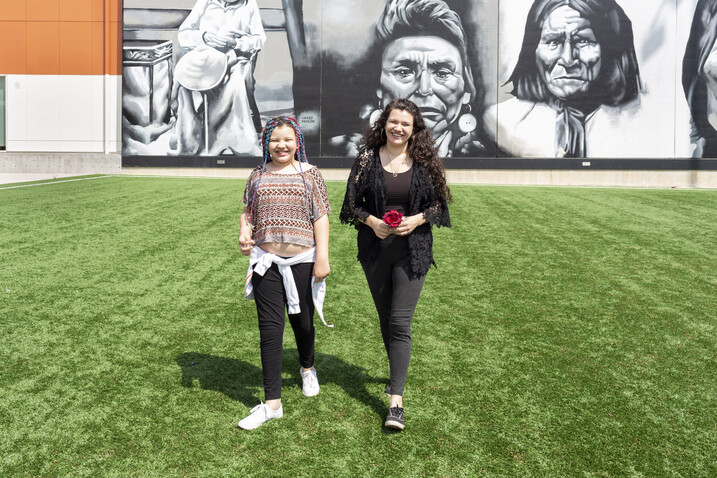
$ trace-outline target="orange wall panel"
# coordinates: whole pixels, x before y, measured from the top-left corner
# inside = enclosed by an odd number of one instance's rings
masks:
[[[18,74],[121,75],[122,4],[122,0],[0,0],[0,74]]]
[[[60,71],[59,38],[60,26],[59,22],[27,22],[27,74],[44,74],[57,75]]]
[[[104,2],[107,0],[92,0],[92,20],[98,22],[104,22]]]
[[[106,20],[112,22],[122,22],[122,0],[105,0],[106,15]]]
[[[60,22],[59,44],[60,66],[60,74],[77,75],[91,75],[93,72],[93,43],[93,27],[92,22]]]
[[[105,48],[104,43],[104,24],[101,22],[92,22],[92,75],[104,75],[104,52]]]
[[[93,0],[60,0],[59,7],[60,21],[85,21],[89,22],[93,20]]]
[[[5,21],[25,21],[27,18],[27,7],[26,0],[0,0],[0,22]]]
[[[111,75],[121,75],[121,53],[120,55],[121,44],[122,26],[121,22],[109,22],[105,24],[106,29],[105,50],[105,68],[104,73]]]
[[[59,21],[60,4],[60,0],[27,0],[27,21]]]
[[[0,43],[3,47],[0,50],[0,74],[27,74],[27,22],[10,22],[4,21],[0,23]]]

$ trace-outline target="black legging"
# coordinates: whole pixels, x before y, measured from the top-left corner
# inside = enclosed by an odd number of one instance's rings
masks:
[[[380,242],[380,248],[377,256],[373,261],[361,262],[379,316],[381,332],[389,360],[391,395],[403,395],[410,360],[411,344],[411,322],[425,279],[425,275],[411,280],[406,272],[406,268],[410,267],[410,260],[407,237],[391,235]]]
[[[260,335],[260,344],[265,400],[281,399],[281,374],[283,355],[283,337],[287,302],[281,274],[276,263],[272,265],[262,277],[255,273],[252,277],[252,283],[257,311]],[[314,263],[302,263],[291,267],[299,296],[301,311],[297,314],[289,314],[289,320],[294,333],[299,356],[300,365],[306,369],[314,365],[314,354],[315,332],[313,322],[314,308],[311,289],[311,279]]]

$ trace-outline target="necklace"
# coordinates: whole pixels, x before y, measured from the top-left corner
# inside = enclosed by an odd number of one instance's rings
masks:
[[[393,165],[392,164],[393,160],[400,156],[400,155],[405,153],[405,151],[400,153],[396,155],[392,158],[387,148],[385,148],[385,153],[389,160],[389,169],[395,179],[397,177],[398,173],[397,171],[393,169]],[[405,164],[406,160],[406,159],[405,155],[404,158],[401,164]]]

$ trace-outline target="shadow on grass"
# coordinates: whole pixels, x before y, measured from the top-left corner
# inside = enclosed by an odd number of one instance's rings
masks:
[[[175,358],[181,370],[181,385],[190,388],[198,384],[204,390],[213,390],[224,394],[233,399],[241,402],[249,408],[257,404],[257,390],[263,386],[263,378],[261,368],[249,363],[230,358],[194,352],[185,352]],[[387,407],[378,392],[370,393],[367,389],[368,384],[376,383],[385,384],[388,379],[371,377],[365,369],[349,363],[335,356],[316,352],[315,362],[321,386],[333,383],[340,387],[352,398],[370,408],[380,416],[386,415]],[[301,386],[297,349],[285,349],[283,358],[282,371],[292,377],[283,380],[282,387]]]
[[[220,392],[235,400],[239,401],[249,407],[256,405],[256,389],[262,385],[262,373],[260,368],[247,362],[243,362],[235,359],[194,352],[187,352],[177,356],[176,361],[181,370],[181,385],[190,389],[198,384],[201,389]]]
[[[370,408],[382,417],[387,411],[387,407],[381,398],[383,391],[383,387],[380,388],[380,395],[378,392],[370,393],[366,385],[378,383],[385,385],[389,381],[385,378],[377,378],[369,375],[366,369],[347,362],[333,355],[315,352],[314,364],[317,371],[320,385],[333,384],[338,386],[348,395],[355,400]],[[285,349],[282,366],[284,373],[290,374],[291,378],[283,380],[282,387],[291,386],[301,387],[300,368],[297,349]]]

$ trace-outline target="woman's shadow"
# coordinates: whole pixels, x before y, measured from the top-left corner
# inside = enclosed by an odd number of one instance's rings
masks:
[[[195,352],[186,352],[177,356],[176,361],[181,370],[181,385],[190,388],[198,385],[201,389],[218,391],[250,408],[257,404],[257,400],[263,398],[261,391],[263,380],[261,368],[249,363],[230,358]],[[325,385],[331,383],[338,385],[352,398],[372,409],[379,415],[385,415],[387,407],[377,394],[370,395],[366,385],[373,383],[384,383],[388,380],[370,376],[365,369],[346,362],[335,356],[316,352],[315,361],[319,374],[320,384]],[[297,349],[285,349],[282,366],[283,374],[289,374],[292,378],[283,380],[282,387],[291,386],[301,386]]]

